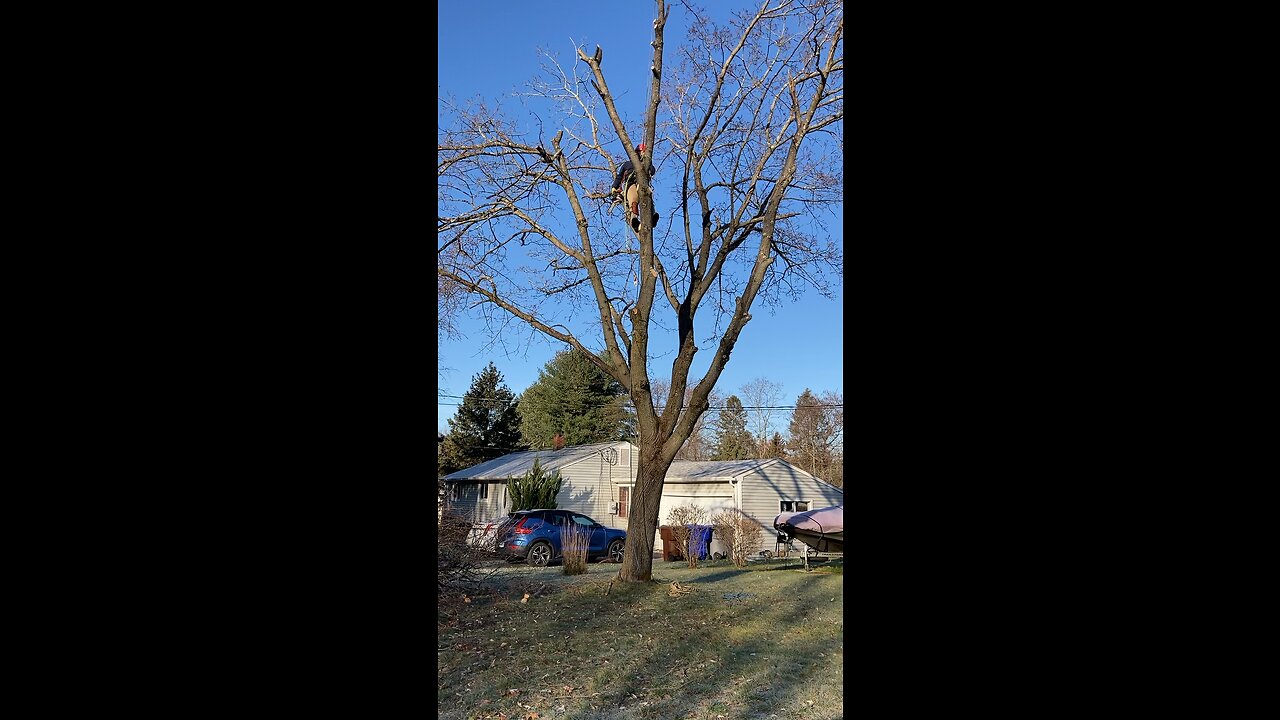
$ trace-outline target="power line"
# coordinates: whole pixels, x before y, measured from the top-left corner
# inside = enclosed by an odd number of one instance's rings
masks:
[[[793,410],[798,407],[805,408],[844,408],[844,403],[837,404],[816,404],[773,406],[742,406],[742,410]],[[514,399],[498,398],[473,398],[483,402],[503,402],[514,401]],[[438,397],[464,399],[465,396],[438,394]],[[709,406],[707,410],[727,410],[729,406]],[[438,406],[460,406],[460,403],[438,402]],[[629,403],[622,403],[622,407],[635,407]],[[689,409],[689,406],[682,406],[682,409]]]

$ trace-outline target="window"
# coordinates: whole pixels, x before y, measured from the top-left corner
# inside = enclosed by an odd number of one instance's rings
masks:
[[[584,516],[576,514],[571,514],[572,521],[577,524],[592,527],[596,524],[592,520]]]
[[[809,510],[809,502],[805,501],[780,501],[780,512],[803,512]]]
[[[480,483],[480,498],[484,499],[488,498],[489,483]]]
[[[619,497],[617,517],[622,518],[627,517],[629,502],[630,487],[619,487]]]

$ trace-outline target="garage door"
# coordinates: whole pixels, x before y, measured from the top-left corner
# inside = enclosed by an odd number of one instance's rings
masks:
[[[716,487],[723,495],[709,495],[702,492],[695,492],[693,488],[683,488],[678,485],[665,485],[660,503],[659,518],[659,525],[667,524],[667,520],[669,513],[673,508],[686,505],[692,505],[706,510],[708,521],[712,514],[721,510],[734,508],[732,489]]]
[[[665,484],[663,490],[663,495],[660,502],[659,525],[667,525],[667,518],[671,509],[679,506],[692,505],[704,509],[708,522],[712,515],[721,510],[732,509],[734,505],[732,488],[724,484]],[[726,552],[713,534],[712,552]],[[655,549],[661,550],[662,543],[660,536],[655,538]]]

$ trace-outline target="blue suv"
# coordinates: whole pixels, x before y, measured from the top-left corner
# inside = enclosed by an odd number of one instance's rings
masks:
[[[622,560],[626,531],[605,527],[586,515],[566,510],[550,509],[533,509],[514,512],[498,527],[497,536],[501,541],[498,551],[511,559],[525,560],[531,565],[541,567],[562,556],[561,543],[561,529],[567,521],[586,527],[590,533],[588,558],[607,557],[615,563]]]

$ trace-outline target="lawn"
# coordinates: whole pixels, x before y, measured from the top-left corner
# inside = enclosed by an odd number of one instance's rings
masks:
[[[591,564],[586,575],[566,578],[559,567],[531,568],[523,565],[502,567],[467,602],[441,603],[438,613],[438,709],[440,718],[518,720],[692,718],[714,720],[785,718],[823,720],[843,717],[843,560],[818,564],[808,573],[795,560],[754,563],[740,570],[727,561],[710,561],[690,570],[684,562],[653,561],[653,582],[640,584],[613,583],[618,565]],[[673,594],[672,582],[692,591]]]

